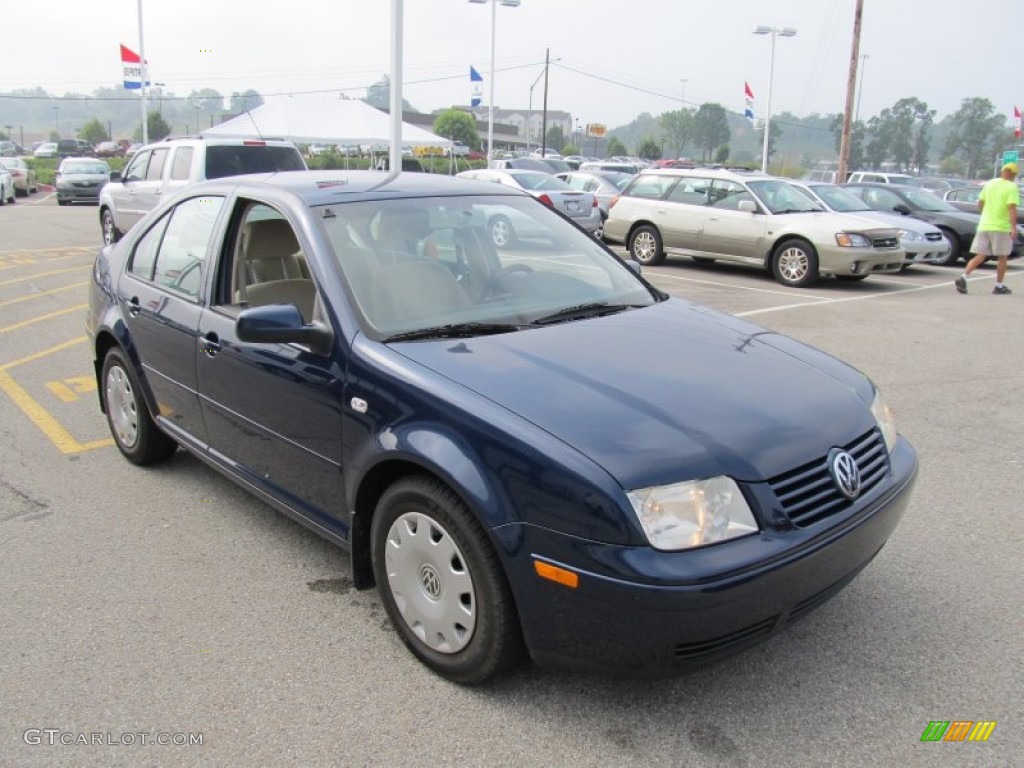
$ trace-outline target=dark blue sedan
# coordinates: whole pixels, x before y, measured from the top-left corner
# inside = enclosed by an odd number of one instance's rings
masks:
[[[182,447],[287,514],[350,551],[355,585],[377,588],[397,631],[412,652],[437,673],[462,684],[482,683],[521,660],[657,675],[686,671],[766,639],[836,593],[878,554],[907,506],[918,463],[871,380],[844,363],[791,339],[662,293],[560,213],[516,189],[423,174],[326,171],[227,178],[190,187],[149,214],[96,258],[88,319],[102,408],[121,453],[136,465],[158,462]],[[496,247],[489,231],[499,222],[511,222],[520,236],[505,248]]]

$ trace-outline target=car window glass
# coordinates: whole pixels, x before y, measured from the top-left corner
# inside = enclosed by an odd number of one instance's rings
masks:
[[[175,152],[171,171],[171,180],[188,180],[193,154],[193,148],[190,146],[179,146]]]
[[[125,170],[123,176],[123,180],[140,180],[145,178],[147,167],[151,151],[138,152],[133,158]]]
[[[152,280],[154,267],[159,246],[169,219],[169,215],[165,215],[143,236],[139,240],[134,249],[128,270],[132,274],[141,279],[148,281]]]
[[[752,196],[741,184],[726,180],[715,180],[712,185],[710,193],[710,205],[715,208],[733,210],[738,210],[740,201],[755,201]]]
[[[146,175],[146,180],[160,180],[162,176],[164,164],[167,156],[168,151],[165,147],[153,150],[152,155]]]
[[[660,199],[664,197],[666,192],[676,183],[677,177],[662,175],[639,175],[627,191],[627,194],[632,197],[636,197],[652,199]]]
[[[680,179],[678,184],[672,189],[668,197],[668,201],[698,205],[707,205],[710,186],[710,179],[696,177],[685,177]]]
[[[873,208],[884,210],[891,210],[902,203],[901,199],[896,195],[884,189],[876,188],[866,188],[864,196],[865,201]]]
[[[293,226],[281,212],[268,205],[251,201],[242,201],[239,206],[237,234],[230,248],[225,251],[219,282],[221,286],[218,304],[236,309],[277,304],[291,304],[297,307],[306,323],[312,322],[316,303],[316,289],[307,260]]]
[[[586,190],[588,182],[586,178],[576,175],[571,175],[565,180],[572,189],[579,190]]]
[[[192,297],[197,297],[201,286],[202,265],[204,261],[215,223],[223,201],[222,197],[197,197],[184,201],[174,208],[159,248],[153,279],[155,283]]]

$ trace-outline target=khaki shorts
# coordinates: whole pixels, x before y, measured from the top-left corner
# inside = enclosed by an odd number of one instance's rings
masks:
[[[974,254],[983,254],[989,256],[1007,256],[1012,252],[1013,240],[1011,233],[1007,232],[983,231],[977,231],[969,251]]]

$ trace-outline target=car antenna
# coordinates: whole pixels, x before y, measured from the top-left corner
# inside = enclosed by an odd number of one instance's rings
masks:
[[[256,121],[247,105],[245,111],[253,125],[256,130],[257,134],[261,140],[265,140],[260,130]]]

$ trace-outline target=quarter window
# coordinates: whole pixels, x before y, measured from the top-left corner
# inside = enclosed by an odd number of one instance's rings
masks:
[[[146,179],[152,181],[159,181],[162,177],[163,168],[168,152],[167,148],[161,148],[153,151],[152,155],[146,175]]]
[[[144,179],[146,175],[146,171],[151,151],[140,152],[134,157],[125,170],[122,178],[126,181],[136,180],[135,181]]]
[[[165,215],[140,239],[135,248],[129,268],[129,272],[139,278],[148,281],[152,280],[158,250],[170,216]]]

